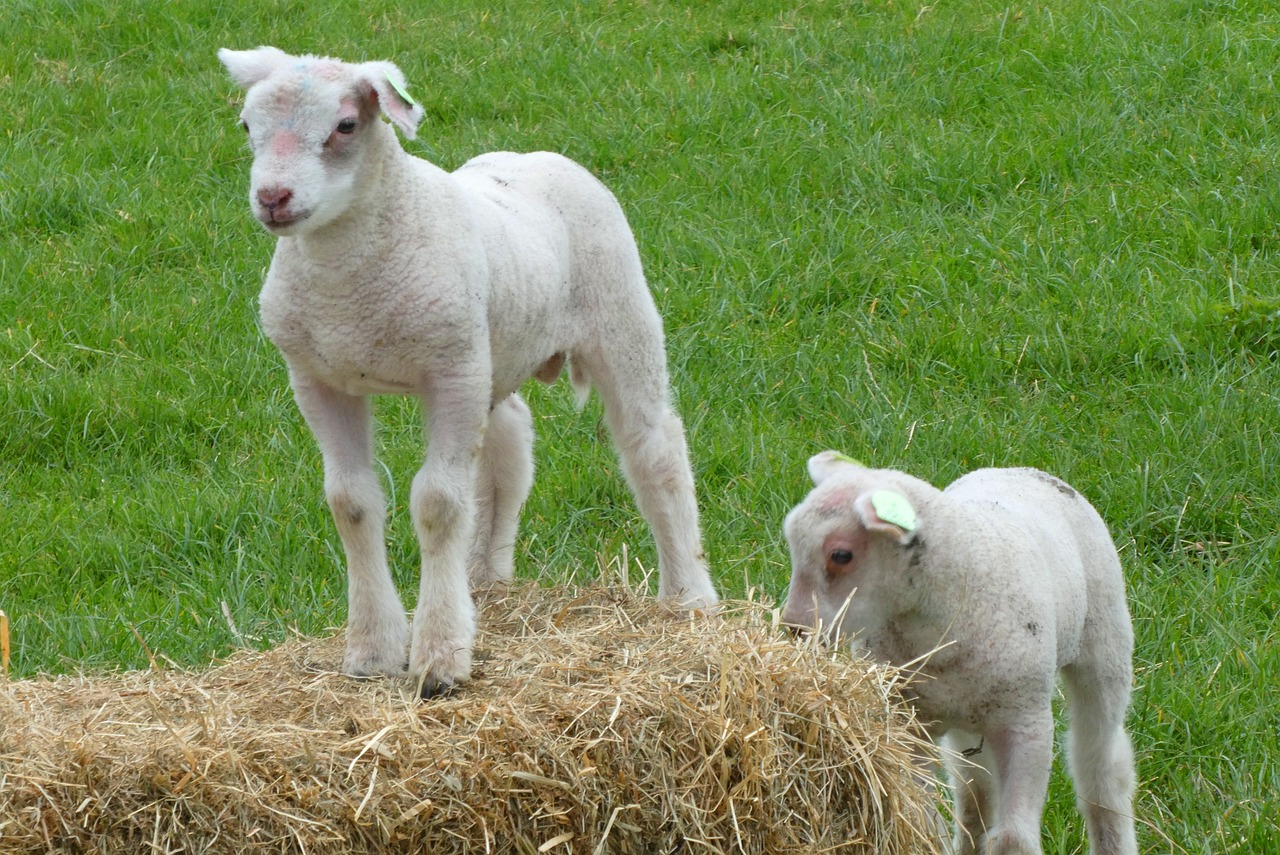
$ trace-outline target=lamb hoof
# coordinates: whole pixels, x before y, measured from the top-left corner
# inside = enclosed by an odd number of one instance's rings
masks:
[[[418,693],[421,700],[429,700],[454,694],[458,689],[458,684],[447,679],[427,677],[420,680]]]
[[[718,613],[719,609],[719,600],[714,590],[708,587],[700,591],[690,591],[684,590],[674,595],[659,593],[660,599],[673,603],[681,609],[711,615]]]
[[[379,621],[358,623],[347,628],[342,669],[345,674],[355,677],[401,676],[407,671],[407,657],[408,625],[402,614],[394,613]]]

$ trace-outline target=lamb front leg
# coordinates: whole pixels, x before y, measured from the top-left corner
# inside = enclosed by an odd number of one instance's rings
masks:
[[[411,486],[410,507],[420,546],[422,568],[418,601],[414,615],[408,674],[424,700],[444,693],[469,678],[475,631],[475,611],[469,588],[467,564],[476,526],[478,457],[484,440],[489,402],[487,398],[456,390],[453,394],[435,394],[427,403],[429,444],[425,464],[416,475]]]
[[[952,851],[958,855],[975,855],[985,851],[985,841],[989,825],[994,821],[995,807],[994,779],[988,766],[993,760],[980,735],[952,729],[942,741],[951,755],[946,762],[954,795],[955,832],[952,836]]]
[[[305,374],[291,370],[291,380],[297,404],[317,440],[323,458],[325,494],[346,554],[348,578],[348,625],[343,670],[350,675],[401,674],[405,670],[408,623],[388,568],[384,538],[385,505],[382,489],[373,467],[371,412],[368,398],[346,395]]]

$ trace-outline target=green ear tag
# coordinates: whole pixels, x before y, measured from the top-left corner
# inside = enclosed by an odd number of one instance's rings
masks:
[[[865,464],[858,460],[842,453],[834,451],[830,453],[832,459],[838,461],[865,468]]]
[[[400,98],[404,101],[411,107],[416,106],[416,102],[398,82],[394,79],[390,73],[384,73],[385,78]]]
[[[871,499],[872,506],[881,520],[897,526],[907,532],[913,531],[917,528],[918,522],[913,508],[907,499],[900,494],[889,490],[879,490],[872,494]]]

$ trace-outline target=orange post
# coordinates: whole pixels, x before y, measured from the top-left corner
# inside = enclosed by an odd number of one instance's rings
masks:
[[[3,610],[0,610],[0,674],[7,678],[9,673],[10,659],[10,648],[9,621],[7,616]]]

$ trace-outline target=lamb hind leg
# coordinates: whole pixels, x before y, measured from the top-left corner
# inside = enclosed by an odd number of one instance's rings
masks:
[[[987,745],[993,757],[993,770],[996,786],[996,817],[987,839],[987,855],[1043,855],[1040,840],[1041,817],[1047,793],[1053,754],[1053,720],[1047,697],[1043,711],[1026,713],[1018,722],[992,730],[986,734]]]
[[[590,337],[570,354],[577,387],[588,380],[600,395],[623,470],[652,533],[658,553],[659,596],[692,608],[710,607],[718,601],[702,547],[694,483],[682,421],[671,407],[662,322],[647,287],[634,241],[619,211],[610,235],[597,234],[597,252],[580,250],[581,268],[574,273],[581,281],[592,280],[597,290],[596,301],[581,320]]]
[[[496,404],[491,412],[479,463],[477,525],[469,562],[470,581],[473,586],[496,582],[509,582],[513,578],[515,545],[520,512],[532,486],[533,476],[533,434],[531,413],[521,398],[514,393]]]
[[[291,377],[297,404],[317,440],[324,462],[325,494],[346,554],[348,577],[348,623],[343,671],[354,676],[403,673],[405,667],[408,623],[388,567],[384,539],[385,506],[382,490],[373,466],[371,413],[368,399],[346,395],[295,371]]]
[[[641,512],[651,527],[657,548],[659,568],[659,596],[692,608],[708,607],[718,602],[702,548],[695,491],[682,422],[666,401],[665,383],[660,384],[661,394],[643,395],[647,382],[634,389],[622,389],[596,379],[623,469],[636,497]]]
[[[1112,669],[1098,668],[1083,675],[1076,666],[1063,670],[1067,690],[1070,726],[1067,737],[1069,766],[1076,790],[1078,807],[1086,821],[1091,855],[1137,855],[1137,847],[1132,805],[1135,780],[1133,753],[1124,725],[1132,676],[1127,661]]]

